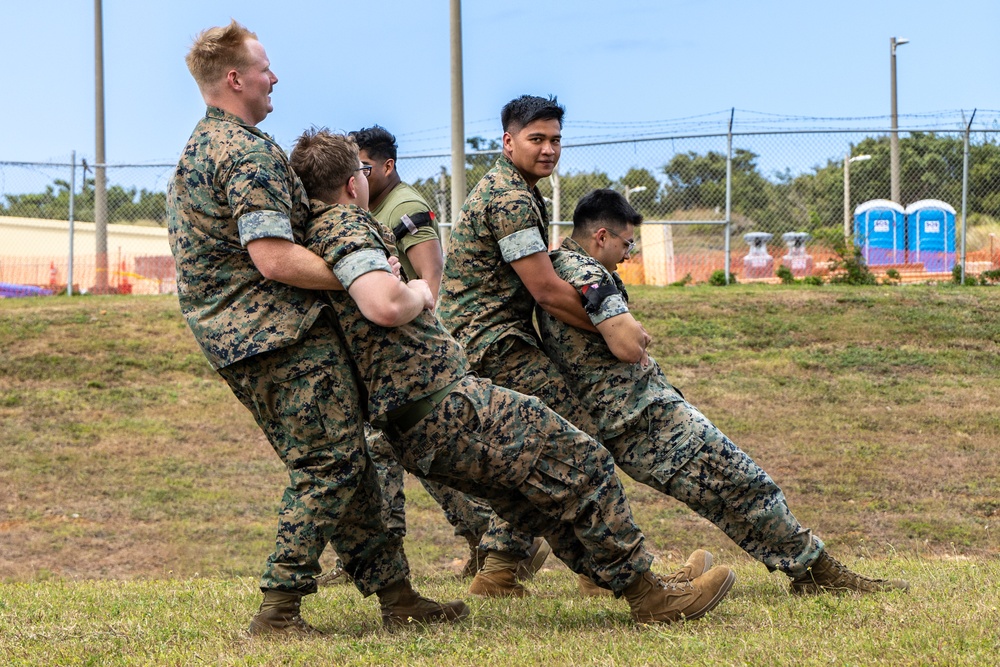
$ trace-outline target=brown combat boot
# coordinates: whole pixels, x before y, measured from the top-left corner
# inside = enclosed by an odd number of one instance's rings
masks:
[[[681,569],[670,575],[660,577],[661,580],[667,583],[681,583],[695,579],[711,569],[713,561],[713,555],[706,550],[698,549],[691,554]],[[602,588],[587,576],[581,574],[578,578],[578,588],[581,595],[586,596],[610,596],[614,594],[610,589]]]
[[[819,594],[825,592],[841,593],[846,592],[869,593],[886,592],[895,590],[908,591],[909,583],[903,580],[874,579],[855,573],[824,551],[803,575],[791,580],[791,591],[796,594]]]
[[[481,597],[513,597],[522,598],[530,595],[528,591],[516,578],[515,569],[501,569],[490,572],[481,569],[470,584],[469,593]]]
[[[443,604],[419,595],[413,590],[409,581],[405,579],[375,592],[380,600],[381,612],[383,624],[386,628],[401,627],[411,624],[447,623],[462,621],[469,616],[470,610],[461,600],[454,600]]]
[[[551,553],[551,547],[543,538],[537,537],[533,541],[532,545],[528,548],[526,557],[519,561],[515,570],[515,575],[518,581],[526,581],[531,580],[540,569],[548,557]]]
[[[299,612],[302,595],[298,593],[271,589],[264,592],[264,599],[257,614],[252,619],[249,626],[250,635],[279,634],[289,636],[320,636],[324,634],[301,619]]]
[[[486,560],[487,552],[479,547],[479,539],[467,536],[467,540],[469,545],[469,557],[464,566],[461,575],[463,579],[474,577],[484,565]]]
[[[726,595],[735,581],[735,573],[725,567],[717,567],[691,581],[680,583],[667,583],[651,572],[646,572],[639,576],[623,591],[623,595],[629,603],[633,620],[639,624],[654,623],[670,623],[682,620],[693,620],[699,618],[715,607]]]

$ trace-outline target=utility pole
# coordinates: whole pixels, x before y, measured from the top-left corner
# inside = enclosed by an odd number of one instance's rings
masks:
[[[450,0],[450,42],[451,64],[451,108],[452,154],[451,221],[454,226],[458,221],[461,209],[464,203],[466,191],[463,82],[461,15],[461,0]]]
[[[891,53],[891,125],[890,148],[890,157],[891,201],[901,204],[900,184],[899,180],[900,176],[898,133],[896,66],[896,47],[910,42],[905,38],[892,37],[890,41]]]
[[[94,8],[95,16],[95,160],[95,189],[94,212],[96,252],[95,263],[96,274],[94,292],[100,294],[104,294],[108,292],[107,200],[106,182],[105,125],[103,59],[102,0],[95,0]]]

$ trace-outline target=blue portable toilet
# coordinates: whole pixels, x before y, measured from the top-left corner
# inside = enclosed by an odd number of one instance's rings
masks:
[[[926,271],[937,272],[951,271],[955,261],[955,209],[945,202],[933,199],[927,199],[912,203],[905,208],[910,261],[922,263]]]
[[[857,206],[854,212],[854,229],[855,243],[861,250],[865,262],[868,266],[904,263],[905,259],[905,211],[903,207],[889,200],[878,199],[865,202]]]

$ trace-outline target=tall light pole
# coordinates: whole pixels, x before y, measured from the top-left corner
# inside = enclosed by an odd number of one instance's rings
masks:
[[[896,50],[898,46],[908,43],[909,39],[892,37],[890,41],[891,53],[891,125],[890,148],[890,172],[891,200],[897,203],[901,203],[899,176],[900,167],[899,161],[897,98],[896,67]]]
[[[457,224],[465,199],[466,191],[464,117],[463,68],[461,17],[461,0],[450,0],[450,44],[451,66],[451,125],[452,161],[451,220],[452,225]]]
[[[857,161],[862,161],[871,159],[872,155],[861,155],[853,157],[848,153],[845,158],[844,163],[844,186],[843,190],[844,194],[844,215],[843,219],[845,247],[845,253],[851,246],[851,221],[850,198],[850,172],[849,167],[850,163]]]

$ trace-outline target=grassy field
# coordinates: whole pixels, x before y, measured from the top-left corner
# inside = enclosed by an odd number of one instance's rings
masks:
[[[676,385],[781,484],[797,517],[825,540],[832,553],[864,573],[909,578],[912,592],[871,597],[791,597],[782,574],[771,574],[741,553],[722,533],[679,504],[626,479],[631,504],[663,571],[679,564],[689,551],[702,545],[737,571],[738,582],[727,600],[702,621],[665,628],[634,628],[622,601],[580,599],[569,570],[551,561],[531,585],[535,597],[520,602],[469,600],[459,574],[466,550],[421,487],[408,479],[408,553],[419,589],[438,598],[466,597],[474,617],[461,627],[386,633],[379,630],[377,604],[345,586],[326,588],[306,601],[303,614],[332,637],[281,643],[248,638],[244,630],[260,599],[255,580],[272,545],[276,511],[285,479],[281,466],[248,414],[206,364],[170,297],[97,297],[0,301],[0,664],[295,664],[419,665],[866,664],[994,664],[1000,651],[1000,525],[1000,289],[939,286],[856,288],[739,286],[727,288],[631,288],[634,308],[654,337],[653,353]]]

